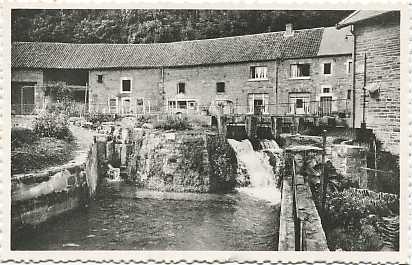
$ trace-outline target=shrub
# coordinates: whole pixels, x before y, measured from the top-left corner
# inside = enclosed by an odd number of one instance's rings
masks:
[[[152,121],[152,117],[148,115],[141,115],[137,116],[134,123],[134,127],[136,128],[140,128],[144,125],[143,124],[151,123]]]
[[[179,116],[169,115],[164,119],[160,120],[156,122],[154,126],[156,129],[171,130],[188,130],[192,129],[192,127],[190,123],[188,118],[185,116],[181,117]]]
[[[360,226],[360,220],[372,214],[380,216],[390,216],[399,214],[399,198],[397,195],[379,192],[379,193],[364,189],[358,189],[350,188],[340,192],[335,192],[327,195],[326,206],[327,210],[325,216],[328,221],[327,223],[338,225],[341,224],[346,227],[353,226]]]
[[[66,115],[62,114],[45,112],[37,117],[34,123],[34,134],[40,137],[53,137],[58,139],[71,140],[73,137],[69,128],[68,119]]]
[[[23,144],[29,144],[33,143],[36,139],[37,138],[33,131],[34,130],[28,129],[30,128],[17,127],[13,127],[11,130],[11,141],[12,149],[13,149],[22,145]]]
[[[94,113],[93,113],[91,113],[87,115],[86,118],[87,121],[92,123],[98,125],[104,122],[113,122],[117,120],[117,118],[115,114]]]

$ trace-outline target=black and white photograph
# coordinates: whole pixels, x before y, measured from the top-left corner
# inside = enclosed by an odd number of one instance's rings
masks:
[[[401,156],[401,121],[401,25],[403,14],[400,9],[298,9],[294,9],[180,9],[142,8],[128,9],[10,8],[10,84],[9,92],[10,118],[10,214],[6,223],[10,222],[10,250],[19,252],[122,250],[145,251],[279,251],[322,251],[330,254],[346,252],[400,253],[401,245],[402,207],[407,176],[401,174],[405,153]]]

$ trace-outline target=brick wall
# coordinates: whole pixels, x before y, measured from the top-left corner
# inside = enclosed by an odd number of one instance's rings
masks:
[[[357,45],[356,62],[356,80],[358,113],[356,121],[359,127],[362,118],[363,84],[364,54],[366,54],[366,84],[380,86],[380,94],[378,98],[365,97],[367,101],[366,110],[366,119],[367,127],[372,129],[379,140],[383,142],[384,149],[395,154],[399,154],[400,130],[400,21],[399,12],[393,12],[359,24],[355,25],[355,30]]]

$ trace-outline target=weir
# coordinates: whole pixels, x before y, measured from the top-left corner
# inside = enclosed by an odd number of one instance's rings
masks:
[[[125,237],[140,238],[149,238],[149,242],[141,242],[141,249],[165,249],[164,243],[171,249],[191,250],[193,246],[202,246],[202,250],[239,250],[239,246],[230,245],[232,238],[239,237],[244,244],[240,249],[251,250],[278,250],[290,250],[294,246],[286,244],[278,237],[287,235],[285,214],[291,206],[287,200],[291,192],[283,175],[285,164],[283,151],[274,139],[274,134],[270,127],[261,124],[257,126],[254,135],[261,138],[248,138],[246,124],[227,124],[226,136],[209,132],[178,131],[168,132],[150,129],[126,130],[121,132],[128,137],[97,137],[92,148],[93,152],[85,166],[87,175],[94,175],[95,179],[85,179],[82,184],[86,191],[96,192],[96,199],[88,203],[70,204],[63,202],[66,211],[87,206],[88,211],[76,211],[68,216],[51,220],[47,217],[40,220],[22,220],[26,214],[24,205],[33,199],[26,199],[28,193],[20,188],[21,194],[14,193],[14,201],[23,206],[14,210],[14,222],[20,226],[24,223],[32,223],[40,227],[40,223],[47,221],[52,228],[45,231],[23,234],[37,241],[23,240],[23,245],[13,245],[14,249],[35,249],[39,246],[49,249],[60,249],[65,248],[55,241],[55,233],[62,234],[71,239],[65,246],[87,245],[83,249],[102,249],[114,247],[107,244],[106,231],[117,235],[115,231],[124,230],[123,224],[127,219],[132,230],[126,231]],[[154,239],[152,228],[158,231],[166,216],[174,216],[177,211],[182,218],[171,218],[172,227],[165,228],[165,233],[177,235],[175,237],[159,240]],[[101,233],[102,242],[85,242],[84,238],[70,235],[90,235],[90,239]],[[36,201],[61,191],[56,189],[35,196]],[[116,245],[116,249],[127,249],[131,246],[125,238],[125,244]],[[148,216],[146,210],[154,207],[158,213]],[[188,237],[179,229],[182,225],[186,226]],[[203,233],[205,223],[214,224]],[[208,244],[195,242],[208,237]],[[124,205],[131,205],[132,211],[123,209]],[[49,184],[35,184],[38,189]],[[63,186],[64,192],[73,186]],[[175,206],[172,214],[170,211],[170,204]],[[28,209],[33,215],[37,209]],[[53,201],[47,200],[50,208]]]
[[[254,197],[269,201],[273,204],[276,204],[280,202],[280,192],[277,187],[278,177],[274,173],[273,168],[270,162],[270,157],[266,152],[260,151],[255,151],[250,141],[247,138],[241,141],[237,141],[233,139],[228,139],[228,141],[236,153],[236,156],[238,160],[238,183],[241,187],[237,189],[241,192],[244,192]],[[273,143],[271,147],[276,147],[277,143]]]

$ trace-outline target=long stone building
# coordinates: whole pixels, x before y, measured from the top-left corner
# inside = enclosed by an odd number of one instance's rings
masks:
[[[343,20],[338,24],[338,28],[346,29],[351,28],[355,41],[355,66],[356,106],[355,117],[356,127],[359,127],[363,121],[367,128],[371,128],[379,140],[382,141],[384,148],[394,154],[399,154],[400,132],[400,11],[362,11],[356,11]]]
[[[16,114],[36,112],[51,100],[47,87],[55,82],[63,82],[72,89],[75,100],[87,106],[88,111],[109,113],[134,114],[164,111],[169,112],[212,113],[218,110],[227,113],[248,113],[293,114],[337,115],[350,118],[351,108],[351,67],[352,39],[348,37],[349,29],[338,30],[334,27],[294,30],[291,24],[287,24],[286,31],[223,38],[152,44],[90,44],[17,42],[12,44],[12,111]]]

